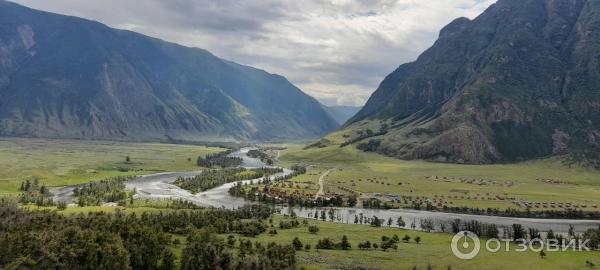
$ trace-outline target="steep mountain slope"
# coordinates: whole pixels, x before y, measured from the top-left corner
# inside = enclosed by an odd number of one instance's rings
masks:
[[[12,3],[0,0],[0,136],[21,136],[150,140],[178,139],[183,140],[232,139],[273,140],[317,137],[336,128],[337,124],[316,100],[306,95],[281,76],[220,59],[204,50],[181,46],[127,31],[115,30],[93,21],[32,10]]]
[[[385,79],[361,111],[345,125],[349,142],[359,142],[360,148],[406,159],[426,159],[451,162],[484,163],[520,160],[567,152],[598,155],[600,140],[600,1],[582,0],[500,0],[473,21],[461,17],[442,29],[437,42],[414,62],[402,65]],[[361,126],[377,124],[367,132]]]
[[[362,107],[352,106],[348,106],[339,105],[335,106],[325,106],[325,110],[341,125],[343,124],[355,115],[361,108]]]

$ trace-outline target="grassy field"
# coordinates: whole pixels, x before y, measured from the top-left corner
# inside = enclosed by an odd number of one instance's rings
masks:
[[[532,203],[532,210],[559,209],[559,203],[575,205],[581,210],[600,211],[600,171],[574,166],[565,165],[557,158],[530,161],[521,163],[496,165],[469,165],[447,164],[418,161],[403,161],[376,154],[359,151],[352,146],[343,147],[333,146],[303,150],[301,146],[292,146],[282,153],[279,160],[282,165],[287,166],[298,163],[317,166],[312,170],[313,175],[306,175],[292,180],[302,182],[311,181],[317,183],[318,173],[330,168],[336,169],[325,178],[326,190],[339,193],[348,189],[374,196],[386,193],[397,195],[436,199],[443,204],[450,206],[488,207],[504,209],[509,208],[526,209],[515,202],[525,202]],[[536,208],[535,201],[540,203]]]
[[[491,253],[482,248],[482,252],[473,260],[461,260],[452,255],[450,248],[452,235],[441,233],[430,233],[410,231],[393,228],[376,228],[364,225],[339,224],[310,220],[309,224],[318,226],[320,230],[317,234],[309,233],[306,226],[284,230],[277,228],[278,235],[263,234],[258,237],[259,241],[266,243],[273,241],[280,243],[291,243],[294,237],[298,237],[304,245],[309,243],[312,247],[310,251],[297,251],[299,266],[310,269],[410,269],[414,266],[424,270],[430,265],[435,269],[462,269],[466,270],[473,269],[543,269],[547,270],[586,269],[585,261],[591,261],[595,264],[600,263],[600,257],[597,252],[580,252],[576,251],[556,252],[546,252],[548,257],[541,259],[538,252],[515,252],[516,246],[512,246],[509,252],[504,252],[504,247],[498,253]],[[400,242],[397,250],[382,251],[381,249],[361,250],[357,247],[358,243],[368,241],[375,243],[381,243],[381,236],[391,237],[395,234],[402,238],[407,234],[413,239],[417,236],[421,236],[422,242],[418,245],[412,240],[408,243]],[[346,235],[352,245],[352,250],[348,251],[334,250],[316,250],[314,247],[318,240],[328,237],[337,242],[341,240],[342,235]],[[274,222],[276,227],[282,217],[277,217]]]
[[[299,176],[294,177],[288,181],[283,181],[275,183],[272,185],[282,191],[286,191],[290,193],[296,191],[300,191],[309,194],[315,194],[319,190],[318,181],[319,176],[326,171],[322,168],[318,166],[309,166],[305,174],[297,175]],[[257,185],[262,187],[265,185]]]
[[[221,151],[223,149],[198,146],[162,144],[97,141],[63,140],[31,139],[10,139],[2,138],[0,142],[0,194],[7,194],[16,193],[21,181],[29,177],[35,176],[40,178],[42,182],[51,187],[68,185],[91,181],[118,175],[136,175],[167,171],[197,170],[196,159],[199,155]],[[125,162],[128,155],[131,162]]]

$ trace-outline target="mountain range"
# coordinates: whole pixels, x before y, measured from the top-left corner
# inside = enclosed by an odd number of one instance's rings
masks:
[[[359,113],[346,123],[343,130],[348,138],[347,144],[355,144],[361,149],[404,159],[418,159],[475,164],[518,161],[558,154],[572,154],[599,157],[600,147],[600,0],[500,0],[475,19],[458,18],[442,29],[436,42],[413,62],[404,64],[386,77]]]
[[[114,29],[93,21],[34,10],[9,2],[0,0],[0,136],[169,141],[277,141],[316,138],[335,130],[343,122],[343,146],[354,145],[360,149],[400,158],[476,164],[519,161],[559,154],[600,158],[600,2],[591,0],[500,0],[475,19],[458,18],[442,29],[436,42],[413,62],[403,64],[386,77],[362,109],[347,107],[327,107],[305,94],[282,76],[222,59],[203,49],[186,47],[129,31]]]
[[[337,128],[339,124],[328,114],[320,103],[293,85],[284,77],[222,59],[202,49],[185,47],[128,31],[113,29],[94,21],[33,10],[10,2],[0,0],[0,136],[136,140],[246,140],[267,141],[312,138],[321,136]]]

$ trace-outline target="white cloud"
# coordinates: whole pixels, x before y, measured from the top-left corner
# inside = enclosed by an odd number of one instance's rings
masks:
[[[16,0],[16,2],[39,9],[97,20],[117,28],[128,29],[182,44],[206,49],[221,57],[283,75],[306,92],[329,104],[362,105],[384,77],[401,64],[413,60],[434,42],[440,29],[457,17],[474,18],[495,1],[491,0],[293,0],[148,0],[144,1],[128,0]]]

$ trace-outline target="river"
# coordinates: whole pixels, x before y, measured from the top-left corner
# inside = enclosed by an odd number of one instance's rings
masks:
[[[456,219],[467,221],[473,220],[489,224],[495,224],[500,227],[520,224],[527,228],[534,228],[544,231],[552,230],[556,232],[564,233],[568,231],[571,224],[577,232],[582,232],[590,228],[599,228],[600,220],[539,219],[529,218],[518,218],[491,216],[460,214],[403,209],[392,209],[388,210],[378,209],[365,209],[338,207],[334,207],[336,221],[344,223],[354,223],[355,216],[362,215],[366,217],[376,217],[386,220],[390,218],[395,222],[398,217],[402,217],[406,224],[404,228],[411,229],[413,223],[417,230],[420,226],[420,220],[429,219],[438,223],[449,223]],[[237,208],[249,203],[242,198],[230,196],[228,190],[236,183],[229,183],[197,194],[193,194],[172,184],[179,177],[191,177],[202,172],[183,172],[163,173],[144,176],[137,178],[126,183],[127,190],[136,190],[135,199],[182,199],[203,206],[232,209]],[[230,156],[241,157],[243,161],[242,167],[250,168],[265,167],[270,167],[258,159],[251,158],[246,155],[250,148],[245,148],[231,154]],[[72,187],[65,187],[56,191],[55,200],[72,202]],[[332,208],[321,209],[295,207],[291,208],[298,216],[303,217],[313,216],[314,211],[328,210]],[[273,177],[289,174],[291,170],[284,168],[284,172]],[[246,183],[256,183],[259,179],[242,181]],[[285,207],[281,212],[288,213],[290,209]]]

